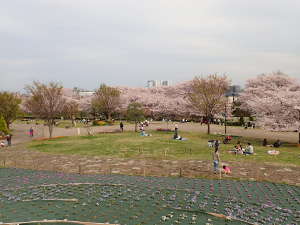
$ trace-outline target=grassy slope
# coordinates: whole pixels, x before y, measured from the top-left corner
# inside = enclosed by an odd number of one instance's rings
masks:
[[[152,132],[152,137],[141,137],[138,133],[128,132],[113,134],[101,134],[93,136],[66,137],[57,139],[41,141],[33,141],[27,146],[31,149],[49,153],[62,154],[77,154],[81,155],[134,158],[144,158],[163,159],[166,150],[168,159],[189,159],[204,160],[211,159],[211,148],[207,148],[207,140],[212,139],[217,139],[222,140],[222,138],[216,136],[196,133],[182,132],[179,134],[189,139],[185,141],[172,140],[173,133],[159,132]],[[300,165],[299,154],[299,148],[295,146],[287,144],[279,149],[281,154],[277,156],[267,155],[267,151],[273,148],[261,146],[262,141],[258,139],[235,138],[230,144],[225,145],[221,144],[221,159],[226,161],[245,160],[249,161],[268,162],[284,164]],[[232,149],[234,145],[239,139],[245,147],[249,140],[254,146],[256,155],[252,156],[246,156],[229,154],[227,150]]]

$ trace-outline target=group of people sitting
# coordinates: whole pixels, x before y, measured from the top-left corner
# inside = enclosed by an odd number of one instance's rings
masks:
[[[6,141],[7,141],[7,145],[4,143],[5,142],[0,140],[0,147],[2,147],[11,146],[11,142],[12,136],[11,134],[7,134],[5,137]]]
[[[5,147],[6,146],[4,142],[5,141],[0,141],[0,147]]]
[[[267,143],[269,142],[267,140],[266,137],[263,141],[262,145],[266,147],[272,147],[279,148],[282,144],[280,140],[279,139],[277,140],[272,144],[271,145]]]
[[[140,126],[140,135],[143,136],[152,136],[152,135],[145,132],[144,128],[144,124],[141,123]]]
[[[237,145],[235,145],[233,149],[229,151],[232,153],[237,154],[250,155],[254,154],[254,148],[252,144],[251,143],[247,143],[247,145],[244,149],[240,142],[238,142]]]

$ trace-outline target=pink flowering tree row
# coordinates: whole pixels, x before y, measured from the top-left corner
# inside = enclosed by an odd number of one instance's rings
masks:
[[[263,74],[247,81],[244,92],[241,95],[239,99],[242,103],[242,107],[249,110],[256,116],[258,124],[259,125],[265,128],[275,130],[299,130],[299,144],[300,142],[300,84],[298,80],[280,72],[275,72],[277,73]]]
[[[162,115],[167,117],[173,115],[185,117],[194,114],[198,115],[197,111],[193,110],[189,105],[186,98],[185,94],[185,90],[188,85],[188,82],[184,82],[173,86],[164,87],[148,88],[138,88],[118,87],[121,92],[121,109],[126,109],[129,104],[133,102],[138,102],[143,105],[145,111],[153,115]]]

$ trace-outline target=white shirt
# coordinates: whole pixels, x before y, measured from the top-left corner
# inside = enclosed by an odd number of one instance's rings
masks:
[[[249,145],[246,150],[248,152],[252,154],[254,153],[254,149],[252,145]]]

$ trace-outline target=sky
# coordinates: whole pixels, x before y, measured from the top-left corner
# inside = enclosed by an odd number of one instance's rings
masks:
[[[93,90],[103,83],[114,86],[145,87],[147,80],[169,80],[173,83],[189,80],[196,76],[205,76],[212,73],[227,74],[234,84],[244,85],[246,80],[260,74],[279,70],[293,77],[300,78],[300,0],[253,0],[249,1],[233,0],[69,0],[2,0],[0,10],[0,90],[19,91],[34,81],[47,82],[58,82],[69,88],[76,87]]]

